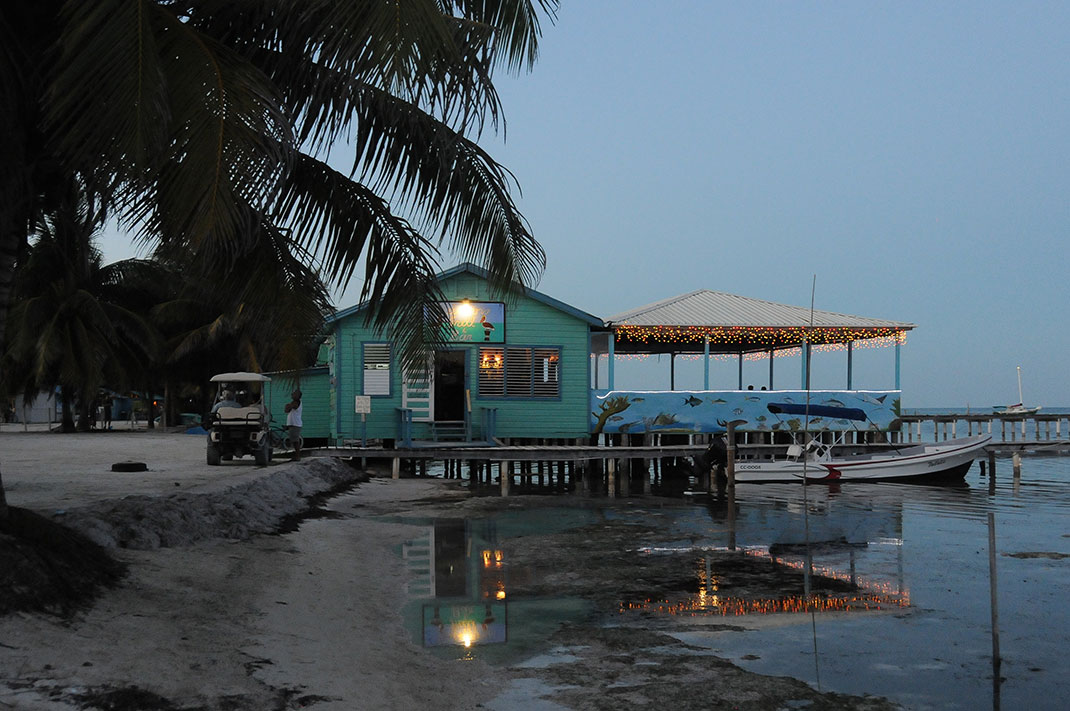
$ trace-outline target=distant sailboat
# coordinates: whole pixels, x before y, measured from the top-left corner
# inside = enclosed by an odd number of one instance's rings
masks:
[[[1042,408],[1038,407],[1025,407],[1022,394],[1021,375],[1021,368],[1017,365],[1017,372],[1019,396],[1019,402],[1013,405],[1007,406],[1001,409],[997,406],[995,415],[1028,415],[1037,413]]]

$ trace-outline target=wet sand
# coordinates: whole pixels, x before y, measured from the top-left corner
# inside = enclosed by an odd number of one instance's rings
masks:
[[[574,497],[473,498],[453,481],[371,478],[327,504],[333,516],[305,521],[298,531],[282,535],[264,534],[310,497],[332,490],[354,477],[348,467],[313,461],[258,467],[240,460],[219,468],[204,465],[203,438],[174,434],[126,433],[63,435],[0,432],[0,462],[10,504],[59,517],[109,542],[142,547],[113,549],[130,567],[125,579],[71,619],[21,613],[0,619],[0,709],[374,709],[610,709],[647,708],[656,704],[677,708],[892,708],[881,700],[819,693],[800,681],[748,673],[672,635],[695,628],[640,616],[610,627],[620,587],[642,569],[650,581],[675,579],[678,572],[630,559],[619,543],[633,532],[614,525],[503,542],[510,560],[557,572],[558,580],[534,579],[510,588],[510,596],[536,596],[550,588],[583,597],[600,613],[556,628],[537,657],[494,667],[478,658],[462,662],[432,655],[411,638],[401,616],[408,576],[397,550],[421,532],[417,526],[390,520],[447,515],[457,518],[522,507],[603,505]],[[148,473],[110,473],[111,462],[136,458],[149,464]],[[247,526],[234,526],[235,516],[245,516]]]

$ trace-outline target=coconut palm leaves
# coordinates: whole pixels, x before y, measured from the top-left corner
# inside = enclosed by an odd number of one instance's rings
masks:
[[[474,3],[424,0],[354,2],[193,0],[180,4],[155,0],[103,0],[57,4],[58,38],[45,85],[46,131],[63,164],[91,175],[128,224],[136,226],[143,237],[205,253],[205,258],[234,260],[273,229],[291,228],[294,242],[321,261],[331,279],[343,285],[360,270],[370,315],[379,324],[399,324],[403,352],[413,353],[441,325],[422,322],[441,318],[431,277],[439,269],[434,244],[441,239],[461,257],[487,267],[500,288],[534,282],[544,266],[544,256],[512,199],[515,181],[465,133],[499,123],[500,105],[490,76],[497,67],[516,70],[529,65],[536,56],[540,14],[551,14],[555,4],[513,0]],[[349,136],[357,159],[348,176],[331,169],[323,159],[330,145]]]

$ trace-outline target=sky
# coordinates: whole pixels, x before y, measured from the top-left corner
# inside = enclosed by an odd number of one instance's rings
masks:
[[[479,140],[520,182],[518,203],[549,258],[538,290],[601,318],[700,288],[807,307],[813,284],[816,309],[918,324],[901,350],[903,407],[988,407],[1018,402],[1016,367],[1020,366],[1025,403],[1049,408],[1070,405],[1070,289],[1067,285],[1070,225],[1070,2],[769,2],[564,0],[554,23],[544,23],[539,60],[531,73],[498,79],[507,130]],[[881,389],[894,386],[894,348],[858,350],[855,355],[855,387]],[[816,354],[813,387],[843,388],[847,361],[842,353]],[[667,361],[642,371],[623,368],[629,387],[667,387]],[[788,358],[776,361],[777,387],[798,387],[800,365]],[[101,244],[108,259],[134,254],[128,238],[111,233]],[[701,387],[701,365],[680,364],[677,387]],[[734,388],[735,364],[717,364],[714,382]],[[746,364],[746,381],[764,384],[768,363]],[[353,289],[337,298],[339,308],[355,303]],[[459,261],[446,255],[443,269]]]

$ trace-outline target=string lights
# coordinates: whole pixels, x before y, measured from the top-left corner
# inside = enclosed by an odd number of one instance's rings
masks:
[[[848,342],[886,339],[892,344],[905,342],[906,331],[888,327],[859,328],[845,327],[775,327],[641,326],[622,324],[615,327],[615,337],[619,344],[635,343],[654,344],[676,343],[702,345],[708,337],[711,345],[774,349],[794,347],[805,341],[813,345],[843,345]]]
[[[622,325],[616,328],[617,344],[624,348],[631,344],[679,344],[690,351],[676,354],[677,358],[683,360],[702,360],[707,356],[689,350],[696,345],[704,345],[705,337],[710,334],[711,350],[709,359],[719,361],[736,360],[739,356],[739,352],[723,352],[722,347],[763,348],[742,353],[745,361],[767,360],[772,352],[774,358],[800,357],[802,350],[799,344],[804,334],[813,352],[829,352],[846,351],[850,342],[852,350],[883,348],[906,344],[907,331],[884,328],[877,329],[766,327],[711,328],[707,327],[642,327]],[[649,353],[635,353],[615,351],[616,360],[644,360],[650,357],[669,354]],[[602,353],[592,355],[596,357],[608,356]]]

